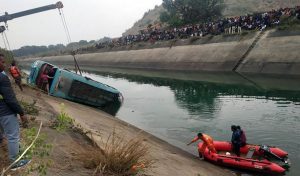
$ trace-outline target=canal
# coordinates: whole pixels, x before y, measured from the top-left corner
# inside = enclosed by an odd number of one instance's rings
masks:
[[[210,135],[216,140],[221,140],[230,141],[232,133],[230,129],[231,125],[240,125],[246,134],[248,143],[259,144],[265,144],[279,147],[287,151],[292,164],[286,176],[300,176],[300,155],[298,151],[300,147],[300,78],[291,76],[287,77],[252,75],[244,75],[219,73],[179,73],[144,71],[135,71],[124,74],[108,72],[103,69],[92,68],[93,72],[85,72],[84,75],[114,87],[121,91],[124,97],[124,102],[117,114],[116,117],[136,126],[178,147],[191,153],[197,155],[197,151],[196,144],[187,147],[185,144],[192,140],[199,131]],[[249,176],[247,175],[256,176],[259,174],[251,173],[240,173],[237,171],[233,171],[236,175]]]
[[[286,175],[291,176],[296,176],[300,175],[300,155],[298,151],[300,147],[300,79],[294,78],[283,78],[277,77],[266,78],[259,76],[254,76],[250,77],[233,74],[199,74],[197,78],[197,74],[172,75],[166,78],[167,73],[143,74],[136,74],[135,76],[127,74],[117,74],[98,72],[84,73],[90,77],[119,89],[123,94],[125,100],[116,117],[136,126],[170,143],[196,155],[197,154],[196,145],[190,146],[184,145],[188,142],[199,132],[210,134],[215,140],[221,140],[230,141],[231,137],[231,132],[230,127],[232,124],[239,125],[245,130],[247,137],[248,143],[259,144],[266,144],[276,146],[288,151],[292,164],[291,168]],[[242,175],[248,175],[243,172]]]

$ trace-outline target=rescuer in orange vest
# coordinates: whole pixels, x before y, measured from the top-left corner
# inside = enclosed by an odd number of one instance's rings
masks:
[[[205,152],[206,146],[210,152],[217,153],[213,143],[213,138],[208,135],[202,133],[198,133],[198,134],[190,143],[186,144],[189,145],[195,142],[200,139],[204,142],[203,143],[201,147],[202,148],[198,147],[199,157],[202,158],[203,158],[203,153]]]
[[[23,90],[21,83],[21,73],[17,66],[16,67],[16,63],[13,59],[10,69],[10,72],[15,81],[15,82],[19,87],[22,92]]]

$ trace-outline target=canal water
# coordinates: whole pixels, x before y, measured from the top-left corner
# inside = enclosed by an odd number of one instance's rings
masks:
[[[300,156],[299,152],[300,144],[300,79],[288,77],[284,78],[280,77],[264,77],[257,75],[217,74],[195,73],[174,74],[166,73],[142,73],[136,72],[134,77],[132,74],[122,74],[99,72],[85,73],[85,75],[94,79],[112,86],[121,91],[124,97],[124,102],[117,114],[116,117],[136,126],[166,141],[191,153],[197,155],[197,151],[196,144],[189,146],[185,145],[192,140],[199,131],[210,135],[216,140],[221,140],[230,141],[232,133],[230,129],[231,125],[240,125],[246,134],[248,143],[259,144],[265,144],[273,146],[277,146],[287,151],[292,164],[286,175],[291,176],[300,176]],[[248,175],[255,176],[259,174],[237,173],[237,175]]]
[[[185,74],[184,77],[175,75],[165,79],[166,73],[154,74],[156,76],[135,76],[123,74],[116,74],[95,72],[93,73],[85,73],[87,76],[112,86],[121,91],[124,97],[124,103],[117,114],[116,117],[136,126],[170,143],[196,155],[197,153],[196,144],[189,146],[185,146],[199,131],[208,134],[216,140],[221,140],[230,141],[231,137],[230,125],[240,125],[246,132],[248,143],[259,144],[265,144],[280,147],[288,152],[292,165],[286,175],[291,176],[296,176],[300,175],[300,155],[298,151],[300,147],[300,84],[300,79],[282,78],[265,78],[258,76],[249,76],[231,75],[227,76],[223,74],[212,75],[201,75],[199,79],[193,74]],[[245,172],[241,175],[248,175]],[[258,175],[253,173],[249,175]]]
[[[155,73],[155,77],[143,76],[136,76],[121,74],[114,74],[95,72],[93,73],[85,73],[90,77],[114,87],[121,91],[124,97],[124,103],[120,109],[116,116],[121,119],[134,125],[170,143],[196,155],[197,153],[196,144],[189,146],[185,146],[199,131],[208,134],[216,140],[222,140],[229,141],[231,138],[231,132],[230,127],[232,124],[239,125],[245,130],[248,142],[255,144],[266,144],[276,146],[288,151],[292,166],[286,175],[291,176],[300,176],[300,156],[299,152],[300,144],[300,88],[300,79],[280,78],[264,78],[259,76],[249,77],[236,75],[235,77],[231,75],[227,76],[223,74],[211,76],[202,75],[202,79],[196,79],[195,75],[185,74],[185,78],[176,75],[170,78],[162,78],[167,74],[161,73],[162,77]],[[206,81],[201,81],[204,76]],[[244,173],[241,175],[249,175]]]

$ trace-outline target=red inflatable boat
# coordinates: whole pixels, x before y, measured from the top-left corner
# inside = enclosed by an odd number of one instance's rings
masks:
[[[241,155],[242,156],[238,157],[232,153],[232,147],[230,142],[214,141],[214,145],[218,153],[212,153],[206,148],[204,155],[205,160],[221,165],[235,168],[240,169],[248,170],[272,174],[282,174],[286,171],[283,167],[275,162],[270,162],[273,160],[267,160],[273,157],[273,159],[284,163],[284,165],[289,164],[287,159],[288,153],[276,147],[265,146],[253,145],[249,144],[245,146],[240,149]],[[202,142],[198,144],[198,149],[200,149],[202,145]]]

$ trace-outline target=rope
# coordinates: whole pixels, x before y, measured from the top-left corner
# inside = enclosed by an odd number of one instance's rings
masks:
[[[62,16],[63,20],[65,24],[67,32],[70,42],[72,41],[71,38],[69,31],[68,26],[66,22],[64,14],[62,9],[61,8]]]
[[[69,42],[70,44],[72,40],[71,39],[69,31],[65,18],[64,14],[62,9],[57,9],[59,10],[59,14],[60,14],[63,26],[66,34],[68,44]]]
[[[11,49],[7,36],[5,32],[3,32],[5,38],[7,43],[8,49],[10,52],[11,50]]]
[[[70,43],[70,40],[67,33],[66,27],[64,23],[64,21],[62,17],[62,14],[60,8],[59,10],[58,8],[59,12],[63,26],[67,39],[67,43]]]
[[[6,51],[7,49],[7,47],[6,42],[4,36],[3,32],[2,34],[1,32],[3,41]]]
[[[81,69],[80,68],[75,57],[75,55],[73,55],[74,60],[75,64],[75,68],[76,74],[78,70],[81,76],[82,74]]]
[[[64,14],[62,9],[58,9],[59,11],[59,13],[61,17],[62,22],[66,35],[68,42],[69,43],[71,43],[72,40],[71,39],[70,33],[68,27]],[[78,70],[81,76],[82,74],[82,73],[80,69],[75,56],[76,54],[74,46],[72,46],[72,54],[74,59],[75,69],[76,74]]]
[[[5,30],[1,32],[4,45],[6,50],[9,51],[9,55],[10,55],[12,59],[14,59],[14,55],[11,49],[9,41],[7,36],[5,32]],[[8,27],[7,23],[5,23],[6,27],[4,28],[8,29]]]

